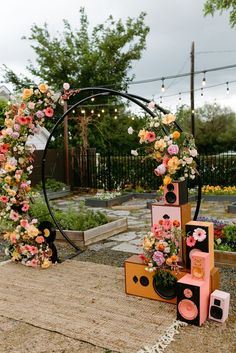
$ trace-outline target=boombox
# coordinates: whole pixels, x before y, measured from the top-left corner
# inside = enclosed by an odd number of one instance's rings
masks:
[[[210,257],[210,270],[214,268],[214,234],[213,223],[209,222],[191,221],[186,224],[185,228],[186,236],[186,241],[184,245],[185,249],[184,248],[183,252],[186,256],[185,263],[187,269],[191,269],[191,257],[197,250],[202,252],[209,253]],[[189,236],[193,241],[188,244]],[[194,234],[198,240],[194,240]]]
[[[191,259],[191,275],[193,279],[207,281],[209,282],[210,278],[210,258],[209,253],[202,252],[197,250],[197,251],[192,254]]]
[[[223,322],[227,319],[229,310],[230,294],[219,290],[215,290],[211,295],[210,298],[209,315],[209,319],[211,319],[219,322]]]
[[[164,186],[164,204],[166,205],[179,206],[188,203],[188,194],[187,181],[185,180],[183,181],[174,181]]]
[[[189,324],[200,326],[205,322],[208,316],[208,309],[210,290],[208,281],[200,281],[192,278],[191,274],[188,274],[183,277],[177,282],[177,320],[183,321]]]
[[[168,289],[162,288],[155,284],[153,280],[153,272],[149,272],[144,269],[147,267],[137,255],[134,255],[125,261],[125,290],[127,294],[143,297],[159,301],[162,301],[175,304],[176,302],[176,292],[177,288]],[[180,270],[178,274],[171,272],[179,279],[186,275],[187,272],[184,270]]]

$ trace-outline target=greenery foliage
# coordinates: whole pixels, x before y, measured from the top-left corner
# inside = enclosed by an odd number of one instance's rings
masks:
[[[219,11],[221,15],[224,11],[229,11],[229,20],[231,27],[234,27],[236,24],[236,1],[234,0],[207,0],[204,5],[204,14],[205,16],[211,14],[212,16],[218,11]]]
[[[108,222],[108,218],[104,213],[100,212],[96,212],[85,208],[84,203],[81,202],[79,206],[79,210],[74,210],[71,208],[66,211],[57,210],[53,210],[55,217],[63,229],[68,230],[75,230],[84,231],[98,226],[104,224]],[[47,206],[42,197],[36,197],[33,201],[30,206],[30,213],[31,217],[36,218],[41,222],[44,221],[49,221],[53,223],[53,221],[48,211]]]
[[[62,182],[55,179],[47,179],[45,185],[47,190],[49,190],[55,192],[60,191],[66,188],[66,184]],[[34,186],[34,190],[39,191],[39,192],[42,191],[42,182],[40,182],[40,183]]]
[[[175,286],[177,282],[177,278],[172,274],[171,273],[170,271],[166,270],[157,270],[154,275],[153,278],[156,284],[157,288],[161,285],[164,287],[170,287]]]

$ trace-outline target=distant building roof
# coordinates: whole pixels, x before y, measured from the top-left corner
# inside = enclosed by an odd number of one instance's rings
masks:
[[[14,99],[14,96],[8,88],[4,85],[3,85],[1,86],[0,87],[0,99],[3,99],[8,101]]]

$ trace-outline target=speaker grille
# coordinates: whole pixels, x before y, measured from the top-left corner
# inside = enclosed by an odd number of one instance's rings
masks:
[[[222,308],[215,306],[211,306],[210,311],[210,315],[211,317],[216,319],[221,320],[223,316],[223,312]]]
[[[165,196],[166,201],[171,204],[175,203],[177,198],[176,197],[175,193],[171,192],[167,192]]]

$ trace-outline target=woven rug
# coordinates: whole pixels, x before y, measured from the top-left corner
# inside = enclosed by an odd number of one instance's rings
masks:
[[[139,351],[143,351],[143,347],[155,345],[168,330],[172,328],[176,315],[176,309],[174,305],[126,295],[124,289],[124,269],[109,266],[71,260],[45,270],[35,269],[12,263],[8,263],[0,267],[0,309],[1,315],[27,323],[48,330],[60,333],[66,336],[117,352],[128,353],[135,353]]]

